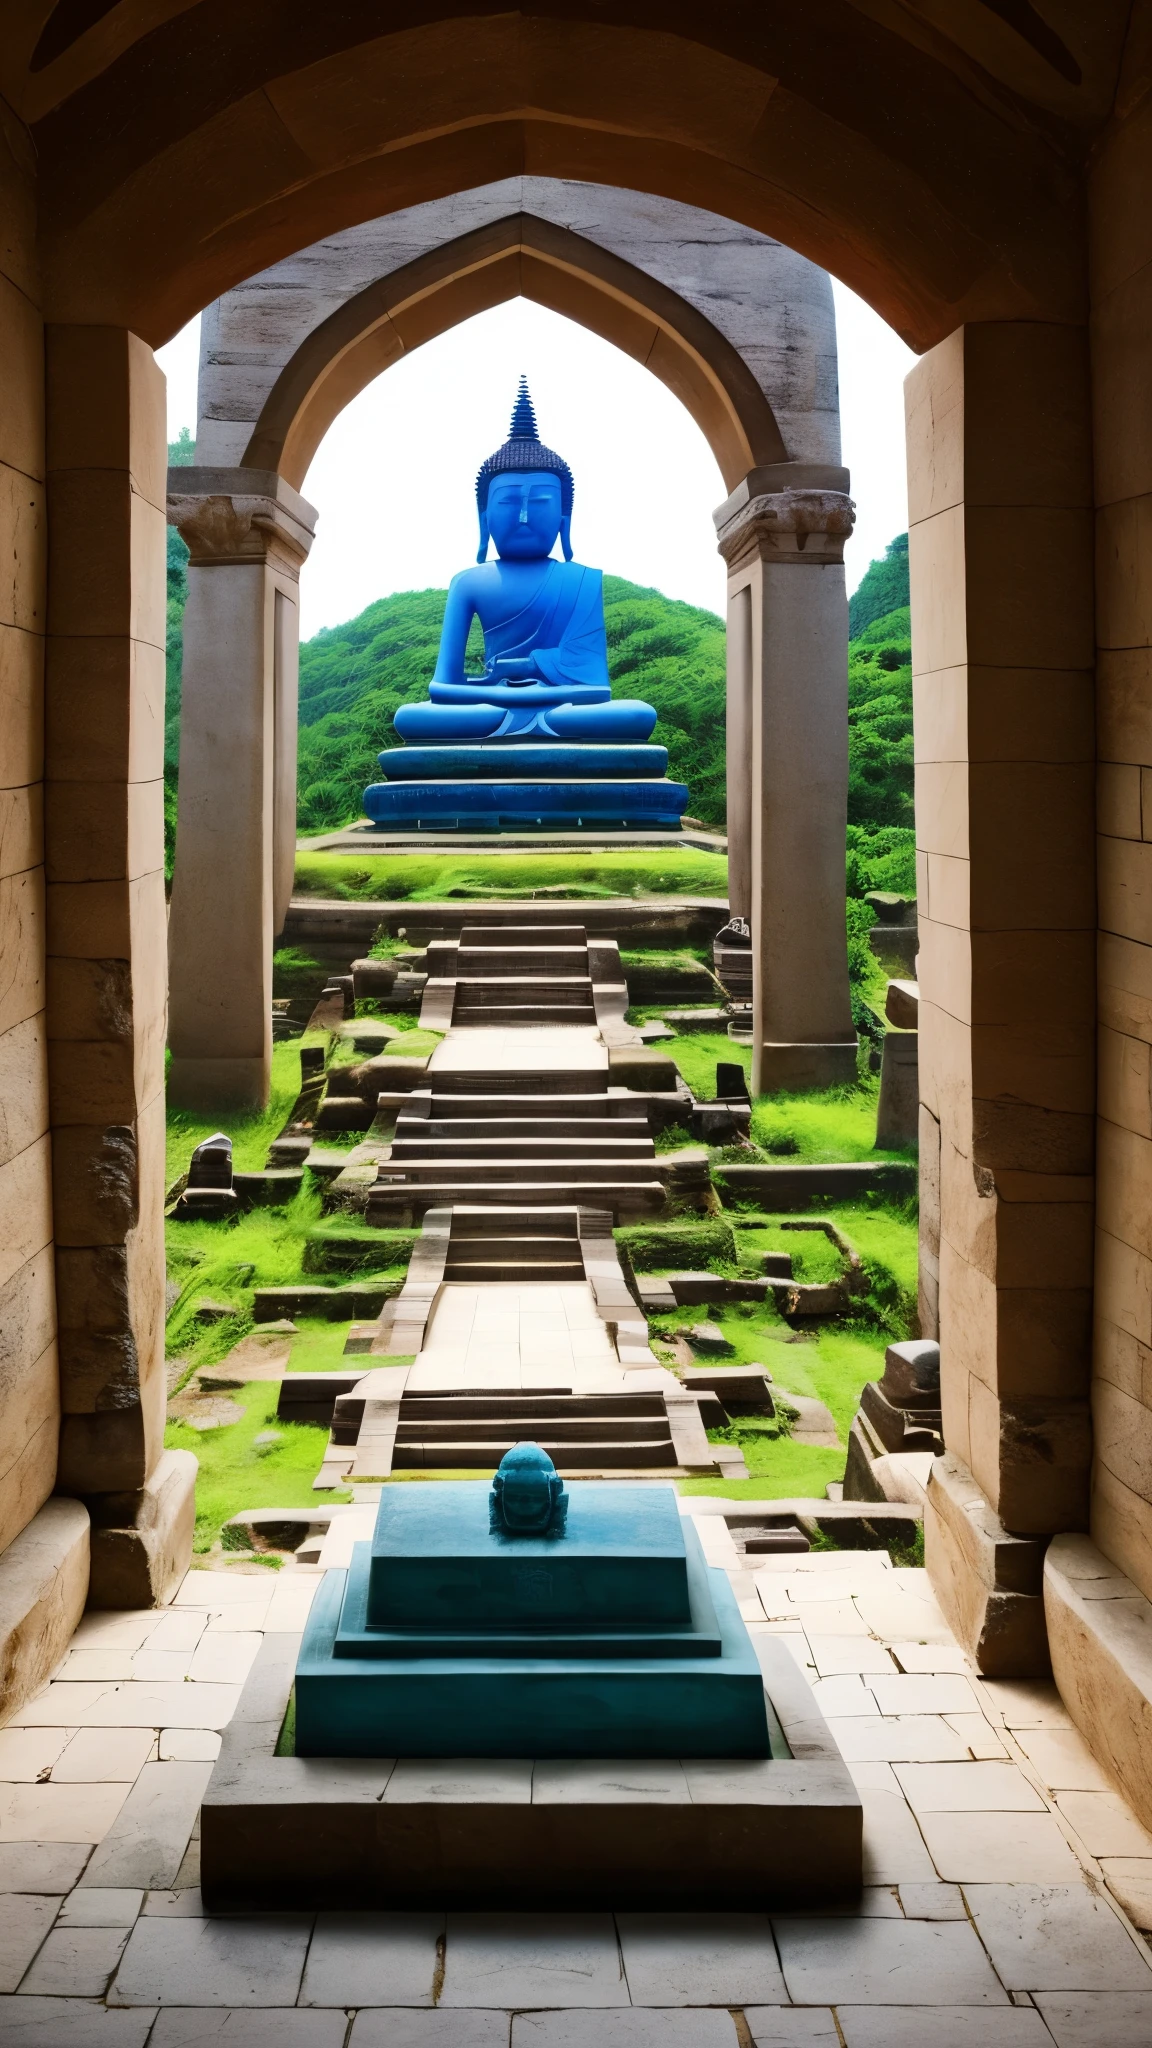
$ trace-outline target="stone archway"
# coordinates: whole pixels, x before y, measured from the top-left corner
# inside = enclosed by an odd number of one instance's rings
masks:
[[[839,452],[834,319],[828,277],[778,244],[701,211],[621,190],[523,178],[387,217],[316,246],[235,288],[205,314],[196,467],[170,473],[170,514],[190,542],[192,585],[185,626],[186,713],[181,742],[181,807],[170,935],[171,1099],[192,1107],[261,1099],[268,1085],[271,945],[289,906],[295,843],[295,565],[307,550],[310,510],[297,495],[318,442],[340,409],[402,354],[479,311],[521,293],[583,323],[639,360],[674,391],[706,435],[731,496],[717,522],[730,527],[729,772],[730,907],[753,921],[755,1067],[758,1086],[832,1083],[855,1075],[855,1048],[840,901],[847,785],[846,616],[841,552],[853,518]],[[790,795],[798,777],[809,793],[803,808]]]
[[[1151,1344],[1147,1094],[1149,947],[1139,780],[1149,740],[1147,231],[1149,162],[1143,11],[1109,0],[1051,27],[1038,9],[944,0],[932,10],[701,8],[676,0],[658,11],[573,0],[563,10],[395,5],[383,36],[377,0],[319,10],[312,0],[125,0],[42,44],[48,0],[27,0],[6,23],[3,198],[6,233],[5,634],[13,666],[22,818],[37,816],[46,726],[46,864],[30,823],[4,915],[13,960],[4,1049],[28,1112],[13,1130],[5,1233],[16,1283],[36,1288],[37,1314],[19,1317],[2,1540],[23,1529],[55,1484],[56,1404],[64,1409],[62,1486],[110,1504],[138,1532],[155,1439],[125,1418],[158,1417],[164,921],[157,739],[163,648],[163,395],[149,350],[237,281],[348,225],[525,171],[658,193],[777,235],[844,277],[927,356],[910,381],[911,537],[922,852],[923,1092],[938,1138],[945,1433],[972,1491],[941,1470],[930,1550],[936,1583],[973,1645],[1039,1599],[1045,1540],[1089,1518],[1096,933],[1103,1051],[1093,1534],[1144,1596],[1152,1596],[1152,1423],[1140,1365]],[[1099,913],[1094,892],[1093,604],[1100,650],[1102,790]],[[1111,1680],[1081,1717],[1097,1733],[1119,1689]],[[59,1260],[50,1278],[52,1151]],[[38,689],[47,641],[47,719]],[[46,498],[52,529],[45,604]]]
[[[708,440],[730,490],[751,468],[790,459],[769,402],[740,353],[715,326],[657,278],[570,230],[521,212],[425,253],[356,295],[309,334],[285,367],[265,402],[241,460],[243,467],[276,471],[298,490],[321,439],[341,409],[398,357],[454,324],[520,295],[580,322],[642,362],[679,397]]]

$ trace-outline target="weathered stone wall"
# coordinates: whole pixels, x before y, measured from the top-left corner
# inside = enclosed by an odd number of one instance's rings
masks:
[[[59,1429],[59,1399],[52,1241],[52,1189],[46,1022],[44,812],[44,653],[46,547],[43,338],[35,241],[33,151],[23,127],[0,107],[0,209],[5,220],[0,245],[0,557],[0,884],[0,1553],[5,1550],[41,1507],[55,1483]]]
[[[430,250],[520,211],[567,228],[636,266],[678,294],[715,326],[741,355],[771,405],[791,461],[839,464],[840,444],[835,318],[828,275],[786,246],[726,218],[652,195],[550,178],[512,178],[370,221],[320,241],[238,286],[206,309],[202,320],[197,465],[237,466],[275,380],[306,336],[354,295]]]
[[[1152,187],[1152,103],[1135,76],[1122,81],[1118,121],[1100,153],[1091,187],[1095,472],[1097,510],[1099,1043],[1098,1195],[1093,1404],[1095,1443],[1091,1531],[1101,1549],[1152,1599],[1152,548],[1152,236],[1148,218]]]

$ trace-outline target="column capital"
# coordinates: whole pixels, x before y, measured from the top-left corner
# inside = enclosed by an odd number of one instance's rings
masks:
[[[714,515],[718,534],[718,550],[732,569],[755,557],[771,563],[822,566],[842,562],[844,544],[855,524],[855,506],[846,489],[798,482],[770,490],[750,491],[748,485],[759,480],[756,471]],[[801,476],[808,466],[795,465]]]
[[[219,566],[268,562],[295,577],[308,554],[313,540],[317,511],[273,471],[185,466],[168,469],[167,517],[185,539],[194,566]]]

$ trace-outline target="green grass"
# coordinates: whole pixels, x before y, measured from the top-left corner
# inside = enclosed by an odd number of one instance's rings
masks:
[[[758,1098],[752,1109],[751,1140],[770,1155],[814,1162],[837,1162],[874,1159],[909,1160],[916,1156],[912,1151],[877,1150],[875,1142],[879,1082],[871,1078],[855,1088],[803,1095],[779,1095]]]
[[[317,1496],[312,1485],[327,1443],[328,1432],[323,1426],[277,1421],[278,1382],[252,1382],[231,1396],[244,1412],[241,1420],[210,1432],[196,1431],[183,1422],[170,1422],[164,1435],[167,1447],[193,1450],[199,1460],[194,1548],[202,1554],[216,1543],[222,1524],[242,1510],[260,1507],[298,1507],[351,1499],[350,1490],[336,1489]],[[269,1428],[279,1432],[279,1442],[259,1448],[253,1438]]]
[[[715,1098],[717,1063],[722,1061],[741,1065],[749,1082],[751,1074],[751,1048],[739,1045],[722,1032],[685,1033],[668,1041],[660,1041],[656,1049],[670,1056],[698,1100]]]
[[[827,1485],[843,1478],[845,1454],[842,1450],[797,1443],[787,1438],[780,1438],[757,1453],[743,1446],[749,1477],[744,1480],[723,1478],[696,1478],[677,1482],[677,1492],[686,1495],[707,1495],[738,1499],[824,1498]]]
[[[831,1283],[841,1276],[844,1264],[842,1255],[822,1231],[796,1231],[787,1229],[782,1222],[773,1221],[750,1228],[737,1226],[737,1240],[743,1264],[758,1272],[762,1270],[758,1254],[762,1252],[785,1252],[792,1257],[793,1278],[806,1283]]]
[[[727,1363],[764,1365],[779,1391],[823,1400],[833,1416],[844,1446],[863,1384],[880,1376],[889,1332],[825,1325],[803,1341],[790,1341],[792,1333],[770,1304],[726,1304],[709,1308],[684,1307],[652,1320],[653,1335],[668,1334],[704,1319],[718,1323],[735,1350]],[[788,1437],[738,1425],[736,1439],[741,1443],[749,1473],[747,1481],[702,1479],[680,1482],[681,1492],[756,1498],[822,1497],[827,1483],[843,1478],[845,1449],[798,1444]]]
[[[255,1209],[229,1223],[203,1221],[167,1222],[167,1274],[182,1290],[166,1321],[166,1350],[169,1358],[181,1358],[198,1367],[218,1362],[253,1325],[253,1297],[255,1288],[295,1283],[300,1279],[305,1235],[321,1221],[320,1193],[307,1189],[282,1210]],[[235,1306],[238,1316],[216,1323],[203,1325],[196,1320],[196,1306],[203,1297]]]
[[[686,847],[676,849],[538,854],[385,855],[302,852],[297,853],[295,893],[339,900],[432,902],[456,899],[499,900],[530,898],[539,891],[560,898],[587,899],[678,894],[725,899],[727,892],[727,857]]]
[[[167,1115],[166,1187],[187,1169],[193,1149],[220,1130],[232,1138],[234,1168],[243,1171],[257,1170],[264,1166],[268,1147],[284,1126],[300,1089],[300,1047],[327,1044],[326,1034],[311,1031],[296,1039],[281,1042],[273,1047],[270,1101],[263,1111],[243,1114],[224,1109],[214,1116],[170,1108]]]

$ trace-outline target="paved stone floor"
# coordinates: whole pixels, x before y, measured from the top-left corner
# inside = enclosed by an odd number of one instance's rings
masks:
[[[597,1366],[596,1384],[614,1381],[625,1384],[606,1324],[598,1312],[589,1282],[487,1283],[481,1286],[451,1281],[442,1287],[433,1309],[422,1353],[407,1380],[408,1391],[418,1392],[441,1384],[515,1389],[576,1384],[581,1370]]]
[[[699,1515],[710,1556],[730,1569],[750,1628],[783,1635],[811,1682],[856,1776],[866,1808],[867,1888],[858,1909],[824,1914],[709,1914],[706,1899],[682,1915],[609,1912],[573,1915],[429,1914],[204,1917],[197,1885],[196,1810],[217,1744],[264,1631],[299,1632],[317,1578],[307,1571],[190,1574],[168,1611],[87,1617],[58,1676],[0,1737],[0,2040],[4,2048],[524,2048],[1053,2048],[1151,2048],[1152,1958],[1121,1906],[1152,1922],[1152,1842],[1093,1763],[1049,1685],[979,1683],[968,1672],[919,1571],[892,1569],[885,1555],[830,1553],[768,1559],[746,1570],[717,1515]]]

